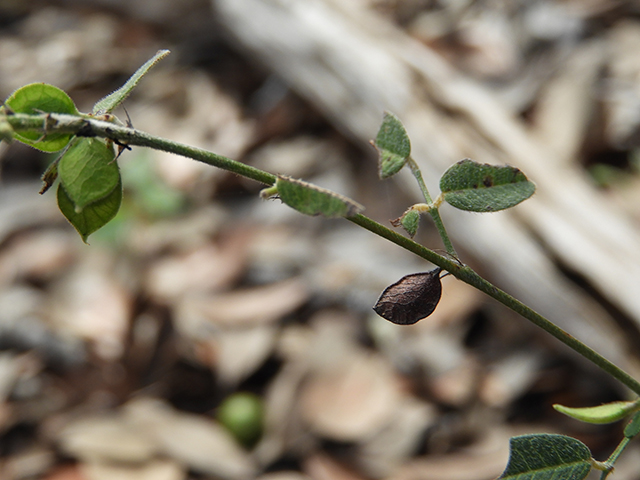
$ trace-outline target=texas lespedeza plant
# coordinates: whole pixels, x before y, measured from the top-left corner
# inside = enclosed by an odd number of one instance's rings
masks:
[[[536,186],[518,168],[480,164],[466,158],[451,166],[440,179],[440,193],[433,199],[428,191],[416,162],[412,159],[410,140],[400,120],[390,113],[385,113],[381,127],[373,143],[379,153],[379,172],[382,179],[389,178],[407,166],[416,179],[425,201],[411,206],[392,225],[406,230],[410,238],[363,215],[363,207],[351,199],[301,180],[266,172],[205,150],[175,142],[137,130],[119,120],[113,113],[147,72],[169,52],[163,49],[146,63],[119,89],[96,103],[91,113],[80,113],[71,98],[59,88],[43,83],[28,84],[12,93],[0,109],[0,140],[9,142],[14,139],[46,152],[61,152],[44,173],[42,194],[57,181],[57,199],[60,210],[78,232],[84,241],[113,218],[119,210],[122,198],[122,183],[117,160],[122,150],[142,146],[174,153],[227,170],[266,185],[260,194],[264,198],[277,198],[290,207],[304,214],[343,218],[384,238],[434,264],[434,269],[405,276],[384,290],[373,309],[382,317],[399,325],[413,324],[431,314],[437,306],[442,292],[441,276],[447,274],[469,284],[497,300],[549,333],[620,381],[636,394],[640,396],[640,382],[536,312],[481,277],[459,258],[439,214],[439,207],[445,202],[459,209],[476,212],[492,212],[513,207],[533,195]],[[510,459],[501,479],[584,479],[593,467],[601,471],[603,480],[611,473],[615,462],[631,440],[640,433],[640,399],[585,408],[573,408],[556,405],[556,410],[583,422],[608,423],[630,418],[619,445],[607,460],[600,462],[593,459],[587,446],[572,437],[553,434],[532,434],[512,438]],[[431,215],[447,252],[441,254],[413,241],[422,214]]]

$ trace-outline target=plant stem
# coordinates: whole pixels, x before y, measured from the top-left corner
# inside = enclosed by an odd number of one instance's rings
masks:
[[[613,466],[619,457],[623,452],[631,441],[633,437],[624,436],[614,451],[607,460],[602,464],[609,468],[604,468],[599,480],[605,480],[608,475],[613,471]]]
[[[614,364],[529,307],[484,279],[468,266],[463,266],[446,258],[362,215],[347,218],[354,223],[412,252],[449,272],[455,277],[485,293],[541,328],[624,384],[634,392],[640,396],[640,383]]]
[[[9,114],[11,115],[0,116],[0,120],[6,120],[16,132],[23,131],[34,131],[45,132],[44,126],[46,121],[46,133],[69,133],[81,136],[94,136],[112,139],[131,146],[143,146],[172,153],[208,164],[254,180],[267,185],[273,185],[276,180],[276,176],[272,174],[206,150],[148,134],[145,132],[113,123],[94,119],[89,116],[79,116],[60,114]]]
[[[454,276],[492,297],[544,330],[621,382],[638,395],[640,395],[640,383],[627,373],[607,359],[529,307],[484,279],[469,267],[464,267],[456,274],[452,272]]]
[[[47,126],[46,133],[67,133],[108,138],[130,145],[144,146],[180,155],[215,166],[267,185],[273,185],[276,179],[275,175],[208,151],[148,134],[138,130],[84,116],[76,116],[60,114],[3,114],[0,110],[0,125],[4,122],[9,123],[15,132],[26,131],[35,131],[44,132],[45,122]],[[624,371],[578,340],[524,304],[481,277],[472,269],[435,252],[361,214],[346,218],[353,223],[360,226],[425,259],[447,271],[460,280],[487,294],[544,330],[621,382],[640,396],[640,383]],[[438,214],[436,221],[448,253],[457,258]],[[421,186],[427,202],[432,203],[431,199],[415,162],[411,159],[410,166]]]
[[[441,218],[437,207],[433,207],[429,211],[439,233],[447,252],[454,258],[459,258],[447,233]],[[413,158],[409,156],[406,162],[415,178],[420,188],[426,203],[431,206],[434,204],[423,178],[421,171]]]
[[[613,471],[615,464],[620,456],[627,447],[631,441],[636,436],[638,431],[637,426],[637,421],[640,413],[636,412],[632,418],[628,423],[624,430],[624,436],[616,448],[605,462],[601,463],[607,468],[604,468],[600,480],[605,480],[609,474]]]

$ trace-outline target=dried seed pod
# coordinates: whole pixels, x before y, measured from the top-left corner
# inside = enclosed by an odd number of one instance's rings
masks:
[[[384,290],[373,309],[377,314],[393,323],[401,325],[411,325],[428,316],[434,311],[441,297],[442,288],[439,274],[441,269],[437,268],[432,271],[407,275]]]

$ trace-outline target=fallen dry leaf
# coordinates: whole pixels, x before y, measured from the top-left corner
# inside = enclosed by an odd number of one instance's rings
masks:
[[[301,306],[308,299],[309,293],[304,282],[299,279],[290,279],[282,282],[220,294],[207,296],[188,296],[180,302],[176,313],[178,329],[192,335],[200,330],[206,330],[202,323],[209,323],[213,326],[232,328],[240,328],[256,324],[262,324],[275,322]]]
[[[176,462],[168,459],[158,459],[140,465],[124,464],[115,464],[91,462],[81,464],[80,468],[86,476],[87,480],[182,480],[187,478],[187,475],[183,468]]]
[[[533,352],[520,351],[500,360],[489,371],[483,381],[479,390],[480,398],[488,405],[495,407],[505,406],[524,393],[538,377],[542,360],[539,355]]]
[[[90,480],[82,470],[80,465],[65,465],[54,469],[47,474],[44,478],[44,480]]]
[[[355,470],[351,469],[325,454],[319,453],[310,456],[304,461],[303,469],[309,476],[315,480],[364,480],[366,477],[359,475]]]
[[[397,381],[387,362],[377,355],[360,352],[353,355],[337,369],[314,374],[307,382],[302,389],[300,400],[301,415],[311,429],[320,435],[337,441],[362,441],[382,429],[391,419],[400,402],[400,393]]]
[[[360,468],[369,476],[376,478],[386,478],[413,456],[429,427],[437,421],[437,412],[434,406],[418,399],[406,395],[400,400],[393,417],[381,431],[363,442],[358,448],[355,457]]]
[[[89,416],[71,421],[55,434],[56,439],[63,451],[73,457],[86,462],[101,463],[119,463],[140,464],[150,461],[159,451],[158,445],[145,431],[140,429],[128,418],[119,413]]]
[[[433,376],[430,382],[431,392],[435,400],[449,406],[456,406],[461,407],[475,398],[481,381],[481,376],[482,372],[478,360],[472,356],[468,355],[458,364],[452,368]]]
[[[40,448],[34,448],[10,456],[3,464],[0,470],[3,479],[16,480],[32,478],[42,478],[55,464],[56,459],[54,452],[48,449]]]
[[[506,467],[509,455],[509,439],[511,432],[499,428],[486,431],[483,438],[472,448],[446,455],[431,455],[417,458],[407,463],[390,477],[389,480],[418,480],[428,478],[432,480],[485,480],[498,477]]]
[[[46,281],[59,274],[75,260],[79,246],[76,242],[72,232],[66,232],[46,230],[22,234],[7,246],[0,255],[0,285],[26,280]]]
[[[253,460],[236,442],[229,432],[214,420],[200,415],[184,413],[174,409],[165,402],[148,398],[138,398],[125,405],[125,415],[134,425],[153,439],[163,454],[185,465],[194,471],[227,479],[241,479],[253,476],[256,470]]]
[[[241,273],[244,267],[244,248],[246,242],[228,242],[223,245],[218,245],[207,243],[194,248],[187,252],[174,255],[158,260],[152,264],[148,272],[146,282],[149,293],[160,302],[169,303],[186,294],[193,295],[202,292],[211,292],[227,286]]]
[[[207,343],[211,346],[213,359],[211,367],[216,370],[220,383],[228,387],[238,384],[254,372],[266,359],[273,352],[277,339],[278,329],[272,325],[256,325],[249,328],[223,330],[216,333]]]
[[[109,268],[103,268],[106,262],[115,263],[109,256],[101,256],[98,250],[94,250],[95,258],[91,261],[85,263],[58,283],[51,299],[51,308],[47,313],[57,328],[72,336],[87,340],[92,343],[98,356],[107,360],[117,360],[124,352],[124,342],[131,315],[131,300],[129,291],[117,280]]]

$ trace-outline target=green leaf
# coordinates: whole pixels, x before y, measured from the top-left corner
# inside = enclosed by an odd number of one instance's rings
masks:
[[[487,164],[481,164],[465,158],[448,169],[440,179],[440,188],[446,201],[453,206],[462,210],[477,212],[490,212],[497,211],[512,207],[530,197],[535,191],[535,186],[519,169],[509,166],[495,166]]]
[[[402,226],[412,239],[415,235],[419,226],[420,214],[417,210],[410,208],[399,218],[391,221],[392,225],[396,227]]]
[[[591,470],[591,454],[587,446],[578,440],[567,436],[551,434],[537,434],[512,437],[510,443],[510,456],[508,464],[500,479],[527,480],[583,480]]]
[[[579,408],[573,408],[564,406],[557,404],[553,405],[554,409],[568,416],[583,422],[595,424],[604,424],[616,422],[630,415],[640,409],[640,406],[637,401],[619,401],[593,407]]]
[[[373,144],[379,152],[379,175],[381,179],[385,179],[394,175],[403,168],[411,152],[410,140],[405,128],[398,118],[390,112],[384,112],[383,122],[378,132],[375,140]]]
[[[136,71],[127,81],[123,86],[100,100],[94,105],[92,112],[94,115],[101,114],[110,113],[128,97],[131,92],[137,85],[142,78],[149,70],[170,53],[170,50],[159,50],[156,54]]]
[[[72,99],[62,90],[54,86],[43,83],[33,83],[22,87],[12,93],[5,103],[14,113],[34,114],[44,112],[78,115],[79,113]],[[58,151],[65,147],[71,138],[71,134],[49,134],[45,136],[42,131],[14,133],[15,138],[21,142],[48,153]]]
[[[120,207],[122,199],[122,184],[119,182],[112,192],[105,197],[91,204],[84,207],[81,212],[76,212],[76,207],[61,183],[58,186],[57,195],[58,205],[62,213],[78,232],[86,244],[88,236],[102,227],[115,217]]]
[[[109,195],[120,182],[120,175],[113,148],[109,146],[102,139],[81,137],[73,140],[69,148],[61,158],[58,167],[58,175],[70,199],[79,210],[92,203]]]
[[[342,217],[349,217],[361,212],[365,208],[356,202],[346,197],[331,191],[303,181],[284,176],[278,176],[276,183],[277,192],[282,201],[289,206],[304,214],[311,215],[322,215],[329,218]]]

